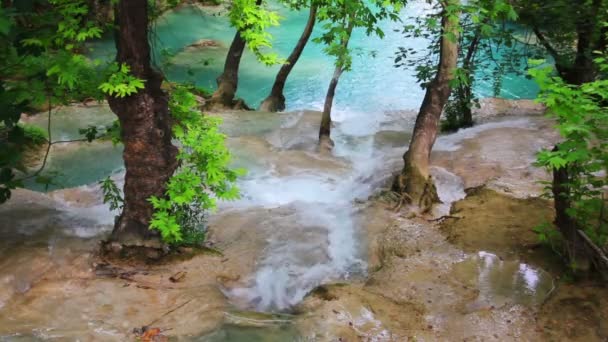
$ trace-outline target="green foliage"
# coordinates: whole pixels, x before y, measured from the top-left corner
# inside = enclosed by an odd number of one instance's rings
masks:
[[[421,17],[411,18],[414,23],[404,27],[404,33],[406,38],[424,38],[431,41],[426,50],[426,54],[418,55],[418,50],[401,48],[396,54],[395,67],[414,67],[419,82],[424,89],[434,76],[438,60],[440,39],[442,35],[441,28],[441,17],[445,11],[449,17],[460,13],[459,68],[451,85],[455,87],[460,84],[467,85],[473,85],[474,81],[473,77],[475,69],[488,69],[492,67],[509,67],[509,71],[518,71],[521,66],[521,56],[515,53],[513,32],[505,24],[518,18],[517,14],[506,0],[472,0],[457,6],[453,5],[444,8],[436,1],[435,10]],[[502,60],[496,60],[492,56],[503,50]]]
[[[328,55],[336,58],[336,65],[345,71],[350,71],[352,64],[352,49],[348,48],[347,42],[350,38],[353,29],[363,28],[367,35],[375,35],[381,38],[385,36],[379,24],[382,20],[389,19],[395,21],[399,21],[399,13],[407,1],[405,0],[374,0],[370,1],[356,0],[351,1],[339,0],[323,0],[318,2],[319,7],[317,15],[318,20],[324,23],[322,27],[324,31],[322,35],[313,39],[314,42],[325,44],[324,52]]]
[[[583,47],[585,55],[590,56],[593,50],[603,50],[602,44],[605,48],[605,40],[603,36],[605,32],[604,23],[608,21],[608,2],[602,0],[596,1],[548,0],[514,0],[514,5],[520,17],[520,22],[542,33],[544,41],[539,42],[547,48],[547,52],[552,56],[556,65],[563,69],[572,68],[576,62],[577,56],[579,33],[589,46]]]
[[[19,124],[19,127],[23,130],[23,134],[27,144],[35,146],[39,146],[44,144],[48,142],[48,136],[46,131],[39,127],[34,125],[24,124]]]
[[[459,66],[454,72],[454,77],[450,84],[453,90],[445,110],[445,119],[442,124],[442,130],[452,131],[473,125],[471,114],[473,108],[480,104],[473,90],[477,79],[493,84],[495,95],[499,97],[502,85],[502,73],[521,73],[524,60],[514,37],[514,31],[506,24],[517,19],[517,13],[507,0],[472,0],[456,5],[443,6],[436,2],[435,9],[424,16],[412,18],[413,23],[404,27],[404,35],[409,38],[423,38],[430,41],[425,53],[420,54],[418,50],[411,48],[400,48],[395,57],[395,66],[413,68],[421,86],[424,90],[435,76],[440,52],[440,40],[442,36],[441,19],[444,15],[449,19],[459,15],[459,51],[458,60]],[[446,39],[456,39],[451,34]]]
[[[471,120],[464,114],[468,112],[471,113],[474,108],[480,108],[479,100],[475,96],[470,90],[470,88],[457,86],[454,90],[449,100],[444,109],[444,119],[441,123],[441,130],[444,132],[454,132],[462,128],[471,127],[473,123],[469,121]]]
[[[154,207],[155,211],[150,227],[159,230],[164,241],[171,244],[196,244],[202,242],[205,236],[205,216],[208,211],[216,209],[216,200],[234,200],[239,198],[239,190],[234,184],[237,177],[242,171],[229,169],[231,156],[225,145],[225,136],[219,131],[220,119],[204,115],[197,109],[198,105],[194,95],[185,87],[178,86],[173,89],[170,102],[170,111],[175,121],[173,128],[173,136],[179,143],[180,147],[178,157],[180,167],[168,182],[167,187],[166,197],[162,198],[152,197],[150,201]]]
[[[279,25],[279,17],[278,13],[268,10],[263,1],[253,0],[234,0],[231,7],[228,15],[231,25],[239,31],[241,36],[246,42],[248,47],[255,55],[259,61],[267,65],[271,65],[285,62],[275,53],[268,53],[267,50],[272,47],[272,35],[267,31],[270,27]]]
[[[100,82],[100,76],[96,69],[98,64],[87,59],[83,54],[86,50],[85,41],[91,39],[101,37],[101,29],[87,19],[89,12],[87,0],[42,0],[38,1],[14,1],[8,6],[0,7],[0,57],[3,62],[0,72],[0,148],[0,204],[10,197],[10,190],[22,185],[22,180],[16,177],[14,169],[25,171],[22,167],[23,144],[27,144],[26,133],[38,140],[42,140],[42,133],[18,126],[21,114],[60,104],[67,104],[87,98],[102,99],[104,95],[96,88]]]
[[[567,213],[598,246],[604,246],[608,240],[608,221],[605,208],[604,188],[608,185],[607,175],[608,171],[608,108],[605,104],[608,99],[608,80],[603,79],[577,86],[567,84],[559,77],[553,76],[553,67],[540,67],[529,71],[539,85],[541,90],[538,100],[548,106],[548,116],[558,121],[556,127],[563,139],[556,150],[544,150],[538,154],[537,163],[549,170],[567,168],[569,176],[568,199],[573,205]],[[608,67],[603,57],[597,60],[602,68]]]
[[[564,242],[562,237],[558,230],[556,230],[553,224],[548,221],[533,228],[533,230],[537,235],[539,242],[551,248],[552,251],[558,255],[562,256],[563,244]]]
[[[125,64],[118,65],[117,63],[113,63],[110,67],[109,70],[111,74],[106,82],[102,83],[99,87],[99,89],[110,96],[122,98],[137,93],[139,89],[144,89],[144,81],[135,77],[130,74],[130,67]]]
[[[99,182],[103,195],[103,202],[110,205],[110,210],[122,210],[124,204],[124,200],[120,190],[115,183],[109,176],[103,180]]]

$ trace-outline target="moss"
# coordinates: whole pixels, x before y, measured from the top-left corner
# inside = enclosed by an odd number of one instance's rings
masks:
[[[32,146],[40,146],[48,142],[48,136],[47,132],[43,129],[37,126],[26,124],[20,124],[19,127],[23,130],[23,134],[26,144]]]

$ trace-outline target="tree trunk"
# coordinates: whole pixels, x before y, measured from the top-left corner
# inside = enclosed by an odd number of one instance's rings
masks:
[[[241,58],[246,44],[245,40],[241,36],[239,31],[237,31],[229,49],[225,62],[224,71],[217,79],[218,89],[213,93],[211,101],[212,105],[225,108],[231,108],[236,94],[238,83],[238,75]]]
[[[336,66],[333,76],[330,82],[326,96],[319,133],[319,138],[320,142],[327,142],[331,144],[330,134],[331,132],[331,111],[335,94],[336,89],[341,75],[343,71],[342,66]]]
[[[124,190],[124,208],[116,223],[110,239],[128,246],[160,246],[157,232],[149,229],[149,224],[154,210],[148,199],[153,196],[164,197],[166,189],[166,183],[177,167],[177,148],[171,144],[171,120],[169,112],[167,95],[161,89],[162,75],[152,69],[150,62],[150,48],[148,40],[148,29],[147,0],[118,1],[115,8],[117,63],[129,65],[134,76],[145,81],[145,88],[133,95],[122,98],[109,97],[108,101],[111,109],[119,118],[124,149],[123,155],[126,171]]]
[[[218,89],[213,94],[210,103],[212,107],[221,108],[231,108],[234,106],[235,98],[238,86],[238,76],[241,59],[245,48],[246,42],[241,36],[241,32],[237,30],[226,57],[223,73],[217,78]],[[263,0],[257,0],[255,5],[260,6]]]
[[[538,26],[533,26],[533,31],[540,42],[554,59],[556,69],[561,78],[569,84],[576,85],[591,82],[596,78],[597,70],[593,58],[593,51],[604,51],[607,43],[606,38],[607,28],[602,25],[600,18],[602,14],[601,4],[603,0],[593,0],[592,4],[584,7],[590,11],[583,14],[579,13],[577,14],[580,18],[576,25],[576,52],[574,61],[570,61],[567,56],[563,56],[551,43],[542,32]]]
[[[468,48],[467,53],[463,61],[463,67],[469,78],[469,84],[459,85],[459,95],[461,98],[461,114],[460,127],[473,127],[472,105],[472,84],[474,79],[473,72],[473,64],[481,38],[481,30],[478,28]]]
[[[594,17],[590,17],[577,24],[577,50],[575,60],[571,67],[567,68],[562,67],[564,80],[569,84],[578,85],[594,81],[597,70],[594,62],[593,51],[597,48],[602,48],[596,44],[604,39],[594,38],[598,30],[596,29],[599,24],[595,22]]]
[[[473,106],[472,99],[472,88],[471,83],[467,85],[461,85],[458,91],[460,92],[459,96],[462,98],[460,112],[461,110],[461,119],[459,123],[459,128],[466,128],[474,126],[472,107]]]
[[[570,190],[568,185],[570,181],[567,166],[562,168],[553,170],[553,179],[552,190],[554,197],[554,205],[556,212],[555,224],[558,228],[564,238],[564,245],[568,259],[572,265],[574,270],[585,271],[590,268],[590,260],[587,255],[585,249],[585,242],[578,232],[579,227],[574,219],[570,217],[567,213],[572,204],[570,200]],[[559,148],[555,147],[554,152]]]
[[[449,20],[446,11],[446,6],[458,3],[458,0],[448,0],[442,3],[444,10],[442,17],[442,35],[440,41],[440,58],[436,76],[429,84],[415,124],[413,135],[408,151],[403,155],[404,167],[401,173],[395,180],[393,186],[394,190],[410,198],[412,203],[419,206],[424,212],[430,210],[433,204],[440,202],[429,170],[430,154],[436,138],[440,119],[443,109],[449,98],[451,91],[450,82],[454,76],[454,71],[457,67],[458,55],[458,44],[459,24],[456,16],[452,16],[454,20]],[[451,40],[447,35],[453,36]]]
[[[322,116],[319,133],[319,143],[322,145],[328,145],[325,147],[332,147],[333,143],[330,138],[331,130],[331,112],[336,89],[339,81],[339,79],[344,70],[344,66],[341,62],[337,62],[332,79],[331,79],[326,96]],[[342,40],[342,46],[346,49],[348,46],[354,26],[354,18],[348,18],[349,22],[346,31],[346,35]]]
[[[317,5],[311,4],[308,20],[302,34],[292,52],[288,58],[286,63],[282,66],[277,75],[270,94],[262,103],[260,107],[261,111],[277,112],[285,109],[285,98],[283,94],[286,81],[291,71],[300,57],[313,31],[316,20]]]
[[[580,20],[576,25],[576,33],[577,39],[576,52],[574,61],[570,61],[566,56],[560,55],[559,51],[553,47],[551,43],[537,26],[533,26],[533,31],[540,42],[554,59],[557,72],[564,81],[570,85],[579,86],[585,83],[591,82],[595,79],[597,72],[593,59],[593,50],[602,51],[606,48],[605,27],[601,27],[599,20],[601,0],[595,0],[587,8],[590,12],[583,14],[575,14],[580,16]],[[552,190],[554,197],[554,206],[556,213],[555,224],[563,237],[567,256],[570,262],[579,270],[587,270],[590,266],[590,261],[586,254],[584,241],[578,233],[578,226],[575,220],[567,214],[572,204],[569,199],[570,190],[568,184],[570,183],[569,164],[559,169],[553,169],[553,176]],[[554,150],[558,149],[557,145]]]

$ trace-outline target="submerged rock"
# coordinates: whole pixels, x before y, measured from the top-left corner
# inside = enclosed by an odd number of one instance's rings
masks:
[[[424,310],[415,304],[393,301],[380,294],[368,291],[362,285],[350,284],[337,284],[335,285],[325,285],[316,289],[297,307],[298,311],[307,313],[297,318],[297,326],[306,338],[316,341],[406,341],[410,339],[427,338],[432,336],[429,328],[424,321]]]
[[[544,199],[536,198],[520,199],[511,197],[486,188],[471,189],[466,198],[457,202],[453,205],[450,213],[451,217],[447,218],[441,226],[441,230],[446,234],[448,240],[468,252],[474,252],[482,250],[498,254],[503,257],[511,257],[519,255],[526,255],[528,250],[538,245],[538,237],[534,230],[538,226],[552,221],[554,212],[551,202]]]
[[[218,48],[223,47],[222,43],[218,41],[210,39],[201,39],[189,45],[184,48],[186,50],[195,50],[205,48]]]

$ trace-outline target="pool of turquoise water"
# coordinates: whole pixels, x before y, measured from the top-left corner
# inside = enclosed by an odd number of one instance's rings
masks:
[[[428,43],[422,38],[405,38],[402,33],[404,23],[428,10],[428,6],[425,1],[411,1],[401,14],[402,22],[382,21],[381,26],[386,35],[384,39],[366,36],[362,30],[355,30],[351,43],[354,57],[352,70],[342,76],[337,92],[335,106],[337,112],[357,112],[376,113],[388,110],[417,109],[424,93],[417,83],[412,69],[398,69],[394,67],[395,54],[399,47],[413,48],[421,52]],[[213,89],[216,85],[216,78],[222,71],[225,54],[235,34],[226,17],[210,14],[196,7],[187,6],[165,14],[153,27],[152,39],[154,43],[155,59],[158,65],[164,65],[164,70],[169,79],[180,81],[189,81],[206,88]],[[286,85],[287,110],[321,108],[328,83],[333,72],[333,60],[324,54],[322,45],[309,42],[300,60],[296,65]],[[239,75],[239,87],[237,95],[256,108],[268,94],[279,66],[265,66],[258,62],[250,51],[245,51]],[[273,50],[283,57],[288,56],[300,35],[307,19],[307,11],[291,11],[276,3],[272,8],[279,12],[282,18],[280,26],[270,29],[273,39]],[[523,76],[508,74],[503,76],[503,89],[499,96],[509,98],[534,98],[538,90],[534,83]],[[195,49],[184,51],[184,47],[202,39],[209,39],[221,43],[219,48]],[[95,56],[112,57],[114,44],[109,40],[95,44]],[[476,90],[480,97],[494,96],[491,82],[480,82]],[[313,33],[313,38],[322,34],[322,24],[317,24]],[[491,73],[492,70],[482,70],[481,73]],[[167,59],[167,54],[175,56]],[[168,66],[162,62],[172,62]]]

